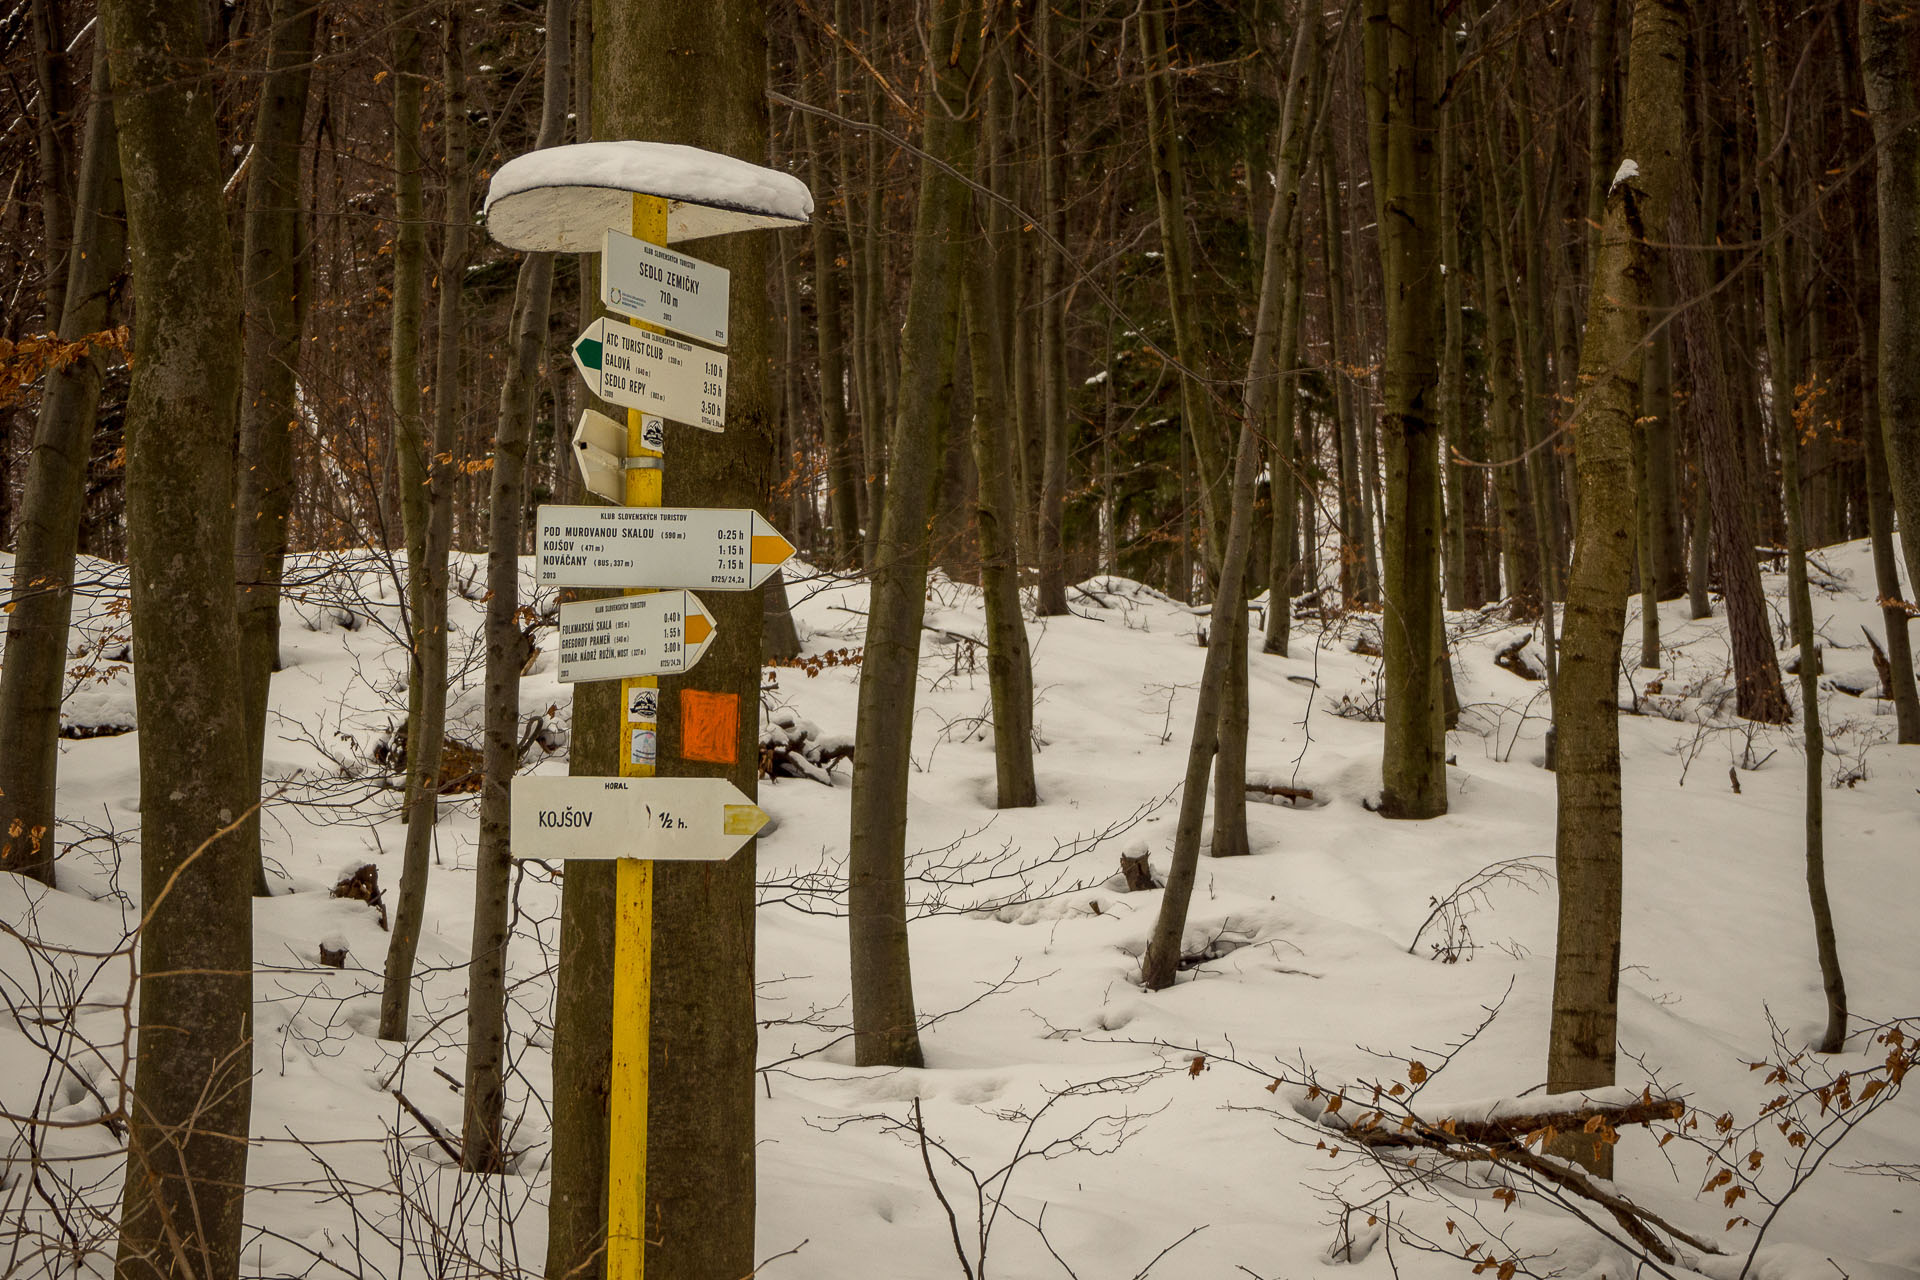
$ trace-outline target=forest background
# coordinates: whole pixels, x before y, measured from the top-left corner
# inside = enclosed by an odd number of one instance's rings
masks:
[[[1174,982],[1212,772],[1211,855],[1244,853],[1249,651],[1284,654],[1299,616],[1378,610],[1385,686],[1379,812],[1419,820],[1446,812],[1445,733],[1456,713],[1442,614],[1492,605],[1541,628],[1538,675],[1556,696],[1561,912],[1552,1091],[1611,1083],[1619,923],[1618,646],[1629,593],[1641,596],[1641,661],[1659,665],[1661,599],[1727,619],[1735,715],[1764,725],[1794,717],[1779,654],[1790,649],[1807,749],[1806,856],[1829,1014],[1825,1049],[1847,1038],[1846,999],[1825,917],[1810,549],[1869,538],[1881,624],[1869,637],[1901,744],[1920,741],[1897,530],[1920,521],[1920,109],[1920,25],[1902,4],[1264,5],[740,4],[636,16],[616,4],[101,4],[22,0],[0,26],[16,102],[0,150],[11,193],[1,217],[0,539],[16,548],[0,714],[0,833],[9,869],[56,884],[53,800],[76,553],[132,566],[132,650],[158,714],[142,716],[143,769],[196,782],[145,814],[148,901],[179,885],[143,940],[190,973],[142,988],[205,1017],[168,1103],[149,1098],[133,1132],[195,1149],[189,1172],[130,1184],[123,1257],[149,1258],[208,1179],[203,1082],[226,1077],[250,960],[221,929],[272,888],[252,807],[289,555],[404,549],[407,728],[386,744],[410,817],[379,1034],[404,1041],[436,797],[450,780],[480,779],[489,891],[475,927],[505,928],[505,782],[540,735],[511,694],[541,621],[514,586],[535,505],[582,500],[567,433],[586,400],[562,353],[597,310],[591,258],[509,255],[475,230],[487,176],[532,146],[638,134],[719,147],[802,177],[817,196],[813,223],[723,251],[748,310],[739,423],[710,469],[733,469],[814,565],[872,578],[849,849],[854,1037],[863,1065],[920,1061],[900,880],[913,671],[930,567],[984,589],[1000,807],[1033,804],[1032,689],[1021,614],[1064,615],[1072,583],[1115,574],[1216,611],[1164,911],[1141,970],[1149,989]],[[479,745],[446,739],[448,554],[488,552],[487,728]],[[472,1054],[462,1162],[499,1166],[498,1063]],[[690,1100],[680,1142],[741,1176],[739,1123]],[[500,944],[476,946],[473,1045],[500,1040]],[[710,939],[752,899],[747,876],[693,904]],[[190,1233],[211,1259],[237,1238],[237,1200]],[[1759,576],[1768,559],[1787,566],[1789,615],[1777,634]],[[738,1224],[718,1221],[697,1247],[740,1255]],[[589,725],[574,719],[575,765],[590,765]],[[1262,634],[1249,634],[1246,600],[1266,590]],[[210,1128],[244,1125],[244,1089]],[[660,49],[715,64],[699,78]]]

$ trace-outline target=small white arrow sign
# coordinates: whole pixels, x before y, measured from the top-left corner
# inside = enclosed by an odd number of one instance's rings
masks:
[[[572,437],[575,461],[585,487],[591,492],[614,503],[625,503],[626,425],[592,409],[584,409]],[[642,415],[642,443],[648,449],[664,453],[664,420],[655,415]]]
[[[572,436],[575,462],[588,491],[615,503],[624,503],[624,484],[625,428],[612,419],[591,409],[585,409]]]
[[[566,683],[685,672],[696,664],[713,641],[714,620],[696,596],[682,589],[645,595],[561,604],[559,611],[559,681]]]
[[[700,590],[749,590],[758,586],[795,552],[793,547],[763,516],[749,510],[708,508],[619,508],[544,504],[538,511],[538,581],[545,586],[685,587]]]
[[[577,339],[571,350],[574,364],[594,394],[603,400],[717,432],[724,430],[728,358],[724,353],[698,347],[665,335],[650,332],[612,318],[600,317]]]
[[[728,780],[720,778],[612,778],[551,775],[516,777],[511,782],[510,842],[514,857],[574,859],[726,860],[767,822],[769,816]]]
[[[722,346],[728,343],[729,271],[610,228],[605,233],[602,257],[602,303],[611,310]]]

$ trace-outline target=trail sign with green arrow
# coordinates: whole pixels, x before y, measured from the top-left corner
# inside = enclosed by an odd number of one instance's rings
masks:
[[[723,353],[696,346],[662,334],[653,333],[605,316],[595,321],[572,346],[573,361],[594,394],[605,401],[716,432],[724,431],[728,357]]]

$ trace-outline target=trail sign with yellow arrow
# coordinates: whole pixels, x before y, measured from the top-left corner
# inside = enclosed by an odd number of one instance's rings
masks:
[[[542,585],[673,588],[744,591],[756,588],[794,553],[794,547],[761,515],[750,510],[714,508],[621,508],[544,504],[539,509],[537,547],[538,580]]]
[[[706,653],[715,633],[714,620],[697,597],[683,589],[643,595],[565,603],[559,607],[559,681],[566,683],[686,672]]]
[[[725,778],[615,778],[554,775],[516,776],[511,783],[510,845],[516,857],[550,859],[635,859],[689,861],[721,861],[727,859],[768,821],[768,815]]]

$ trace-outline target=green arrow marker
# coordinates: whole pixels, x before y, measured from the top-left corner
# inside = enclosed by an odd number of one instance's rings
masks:
[[[602,368],[602,358],[603,342],[584,334],[575,344],[574,351],[580,364],[587,368],[598,370]]]

